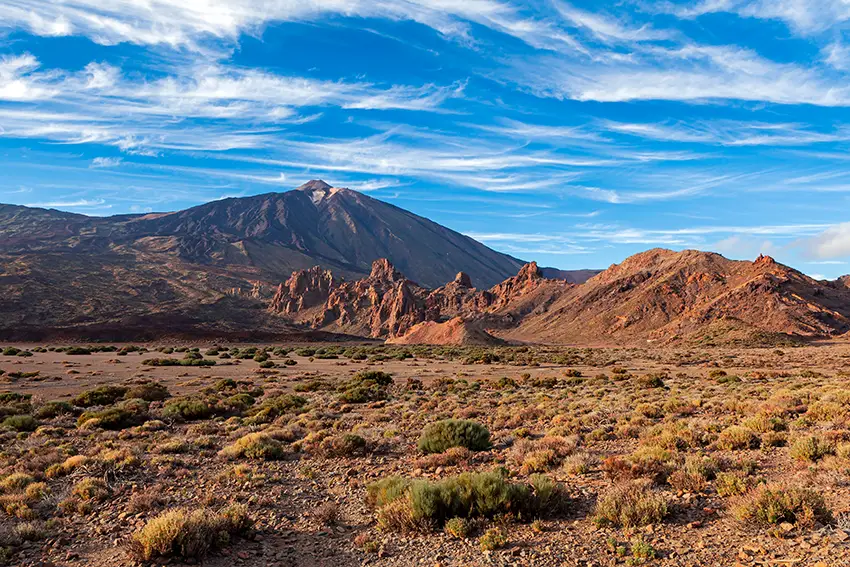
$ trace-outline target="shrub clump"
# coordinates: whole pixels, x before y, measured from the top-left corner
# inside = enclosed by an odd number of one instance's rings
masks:
[[[73,404],[81,407],[104,406],[112,404],[121,399],[126,395],[128,388],[121,386],[116,386],[106,385],[82,393],[71,400]]]
[[[282,415],[300,413],[306,404],[308,400],[301,396],[285,394],[284,395],[274,396],[263,399],[261,403],[253,408],[250,413],[250,417],[247,423],[251,424],[268,423]]]
[[[170,397],[170,394],[166,386],[157,382],[146,382],[129,387],[125,395],[125,399],[141,399],[149,402],[162,401]]]
[[[274,433],[262,432],[254,432],[243,436],[230,445],[224,448],[220,452],[221,455],[228,458],[238,458],[243,457],[252,459],[271,460],[278,460],[283,458],[286,452],[284,446]]]
[[[133,535],[130,544],[130,552],[140,560],[148,561],[157,557],[176,557],[184,559],[199,559],[211,551],[227,544],[233,536],[245,532],[252,524],[243,505],[234,505],[217,512],[207,508],[192,510],[180,508],[164,512],[147,522],[145,526]]]
[[[14,415],[6,418],[2,423],[3,427],[9,428],[19,432],[29,432],[34,431],[38,426],[38,422],[32,415]]]
[[[817,436],[808,436],[797,439],[790,447],[789,453],[792,458],[799,461],[810,462],[815,462],[826,456],[835,452],[834,446]]]
[[[789,523],[801,528],[807,529],[813,527],[818,522],[822,524],[830,524],[834,521],[832,513],[819,493],[809,489],[797,487],[786,487],[775,485],[762,485],[743,497],[740,502],[733,510],[735,517],[744,523],[767,527],[784,523]]]
[[[192,420],[207,419],[213,415],[214,409],[212,405],[203,399],[192,397],[186,397],[171,400],[167,402],[163,408],[163,417],[172,419],[187,420]]]
[[[51,419],[64,414],[74,414],[75,412],[74,406],[70,403],[65,401],[48,401],[43,404],[34,412],[34,416],[41,419]]]
[[[668,513],[668,507],[666,499],[651,487],[651,481],[644,479],[640,479],[620,484],[614,486],[600,496],[597,502],[594,515],[595,522],[600,525],[610,525],[628,528],[660,523]]]
[[[377,510],[379,527],[397,531],[414,531],[442,525],[448,520],[455,518],[491,517],[502,514],[509,514],[522,519],[557,513],[563,509],[566,499],[560,485],[542,475],[532,475],[529,484],[509,482],[505,469],[498,469],[490,472],[476,473],[466,473],[436,481],[412,481],[397,477],[390,477],[367,486],[367,502]]]
[[[487,428],[477,422],[469,420],[448,419],[429,424],[424,429],[418,443],[419,450],[426,454],[441,453],[452,447],[464,447],[473,451],[479,451],[489,449],[491,445],[490,440],[490,433]]]
[[[384,372],[371,370],[369,371],[363,371],[358,373],[340,387],[341,392],[340,397],[341,401],[349,403],[364,403],[388,399],[388,394],[387,387],[393,383],[392,376]]]
[[[125,401],[120,404],[97,411],[86,411],[77,419],[77,426],[82,429],[98,428],[110,430],[118,430],[139,425],[148,420],[148,403],[142,400],[134,399]]]

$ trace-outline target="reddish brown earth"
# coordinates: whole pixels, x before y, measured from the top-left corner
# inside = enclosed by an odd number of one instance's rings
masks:
[[[637,542],[650,546],[656,556],[643,564],[667,567],[761,566],[844,567],[850,550],[850,405],[847,384],[848,345],[836,342],[784,349],[629,348],[581,349],[561,347],[435,348],[344,345],[369,357],[324,359],[288,352],[296,366],[283,366],[281,356],[272,354],[276,369],[260,369],[255,361],[204,355],[218,364],[211,367],[150,367],[140,361],[163,353],[69,355],[61,352],[34,352],[32,357],[0,356],[4,391],[31,394],[33,414],[48,400],[67,400],[98,385],[133,385],[149,379],[165,385],[173,397],[225,398],[231,394],[212,393],[223,378],[240,381],[240,388],[263,388],[256,403],[285,393],[304,397],[303,411],[279,416],[273,423],[250,425],[240,416],[179,420],[163,416],[165,402],[151,402],[145,423],[114,431],[78,426],[77,415],[41,417],[33,433],[1,428],[0,480],[14,473],[30,474],[49,491],[22,518],[0,509],[0,534],[26,533],[32,540],[2,539],[6,567],[125,567],[136,565],[128,543],[138,530],[162,513],[179,507],[215,509],[235,501],[245,506],[254,526],[198,561],[163,557],[143,565],[205,565],[211,567],[301,567],[374,565],[383,567],[602,566],[642,564],[634,555]],[[502,518],[473,520],[471,533],[456,539],[437,527],[405,534],[382,529],[366,499],[368,484],[393,475],[431,481],[505,466],[513,483],[529,481],[528,455],[554,438],[568,445],[565,459],[545,463],[542,473],[563,486],[565,511],[533,522]],[[821,495],[833,516],[833,522],[765,527],[737,520],[736,509],[747,496],[721,494],[717,477],[695,488],[681,489],[672,478],[656,480],[651,490],[668,501],[668,513],[660,522],[637,528],[598,526],[594,520],[596,501],[620,481],[609,463],[638,454],[654,456],[675,471],[685,470],[687,462],[710,460],[724,472],[758,483],[811,489]],[[426,457],[416,445],[425,425],[447,417],[473,419],[490,429],[494,446],[454,459]],[[218,452],[245,434],[283,429],[299,432],[278,460],[226,457]],[[338,388],[361,370],[380,370],[393,375],[387,400],[353,405],[340,401]],[[59,506],[85,478],[103,478],[110,493],[81,514]],[[341,455],[325,453],[319,440],[354,433],[367,441],[364,449]],[[794,457],[793,446],[811,435],[830,443],[830,452],[812,462]],[[728,428],[745,428],[758,443],[731,448],[718,442]],[[47,468],[73,455],[84,455],[88,464],[68,474],[46,474]],[[496,527],[508,534],[503,548],[485,552],[481,546],[483,533]],[[641,376],[663,375],[663,387],[648,387]],[[107,458],[115,453],[132,455],[133,461],[119,466]],[[320,515],[320,507],[330,503],[338,512],[330,522]],[[489,364],[479,363],[484,352],[499,357]],[[399,360],[394,353],[416,351],[416,357]],[[4,503],[17,495],[3,489]]]

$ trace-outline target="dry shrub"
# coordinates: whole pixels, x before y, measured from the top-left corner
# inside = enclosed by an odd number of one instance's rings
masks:
[[[641,479],[615,485],[600,495],[595,508],[594,519],[598,525],[610,525],[628,528],[660,523],[668,513],[668,506],[666,498],[661,494],[653,489],[651,482],[645,479]]]
[[[468,463],[471,457],[471,453],[466,447],[453,447],[442,453],[431,454],[417,459],[414,463],[414,467],[428,470],[440,467],[455,466]]]
[[[182,508],[167,511],[148,521],[144,527],[133,535],[130,544],[130,551],[138,559],[148,561],[157,557],[176,557],[184,559],[195,559],[203,557],[212,550],[227,544],[232,536],[246,531],[251,525],[246,508],[241,505],[233,505],[218,512],[205,508],[193,510]]]
[[[232,444],[223,448],[219,453],[220,455],[230,459],[240,458],[241,457],[253,459],[268,460],[278,460],[283,458],[286,453],[286,448],[276,437],[274,432],[254,432],[243,436],[238,439]]]
[[[784,523],[790,523],[802,529],[811,529],[816,523],[830,524],[834,521],[832,513],[819,493],[806,488],[777,485],[762,485],[743,497],[733,509],[733,514],[737,519],[746,524],[767,527]]]

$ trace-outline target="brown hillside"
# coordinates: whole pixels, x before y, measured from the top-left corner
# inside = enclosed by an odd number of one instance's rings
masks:
[[[754,262],[729,260],[717,254],[690,250],[681,252],[655,249],[631,257],[590,279],[587,283],[569,289],[543,312],[524,317],[517,327],[505,334],[510,337],[563,343],[650,340],[666,341],[688,337],[719,321],[732,322],[737,329],[751,329],[755,332],[813,337],[838,335],[850,329],[850,293],[817,281],[768,257],[760,257]]]

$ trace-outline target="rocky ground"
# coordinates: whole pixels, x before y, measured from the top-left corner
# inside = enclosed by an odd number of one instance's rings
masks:
[[[0,471],[0,557],[9,565],[342,565],[850,565],[850,345],[835,344],[779,349],[576,349],[561,347],[430,348],[409,346],[199,345],[145,345],[142,352],[119,345],[105,352],[47,350],[61,345],[7,345],[0,357],[3,384]],[[505,467],[507,482],[524,486],[538,472],[559,483],[556,505],[522,517],[506,513],[470,518],[460,538],[435,521],[406,532],[387,522],[387,511],[367,498],[367,486],[389,476],[432,481]],[[154,554],[146,561],[132,542],[164,513],[177,509],[215,514],[237,503],[251,521],[223,538],[224,529],[211,533],[203,553]],[[491,447],[426,455],[417,446],[425,426],[447,418],[474,420],[489,430]],[[625,482],[640,496],[663,501],[666,513],[627,525],[600,521],[600,502]],[[767,486],[772,490],[807,490],[822,496],[827,515],[802,508],[768,521],[741,514]],[[363,371],[380,371],[392,376],[392,384],[362,384]],[[255,433],[265,434],[262,452],[236,449],[256,446],[241,441]],[[198,361],[170,367],[142,363],[153,359]]]

